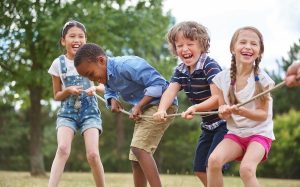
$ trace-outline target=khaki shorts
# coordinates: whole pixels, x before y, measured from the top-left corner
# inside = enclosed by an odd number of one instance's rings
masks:
[[[163,122],[158,122],[153,120],[155,119],[151,118],[142,118],[137,121],[136,121],[134,129],[132,141],[130,147],[134,147],[145,150],[145,151],[149,153],[154,154],[155,151],[165,131],[169,126],[173,120],[175,118],[173,117],[171,118],[167,118],[167,121]],[[147,115],[152,116],[158,110],[158,106],[156,105],[150,107],[143,112],[143,115]],[[177,106],[171,106],[167,111],[168,114],[173,114],[177,112]],[[135,161],[139,161],[137,159],[131,150],[130,151],[129,156],[129,160]]]

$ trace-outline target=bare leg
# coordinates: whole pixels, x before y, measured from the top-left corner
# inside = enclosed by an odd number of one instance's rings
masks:
[[[139,164],[139,162],[135,161],[130,162],[132,163],[133,176],[134,182],[135,187],[147,187],[147,180],[144,174],[142,169]]]
[[[195,172],[195,175],[198,177],[205,187],[207,186],[207,176],[206,172]]]
[[[67,127],[59,127],[57,131],[57,139],[58,145],[55,157],[52,164],[49,181],[48,186],[49,187],[57,187],[64,170],[65,165],[70,154],[72,140],[74,136],[74,132],[71,128]]]
[[[90,128],[92,129],[88,129],[83,133],[85,142],[87,159],[92,171],[95,182],[97,187],[105,187],[104,171],[102,163],[100,158],[99,151],[99,130],[95,128]]]
[[[250,143],[244,156],[240,166],[240,176],[245,186],[246,187],[258,187],[260,186],[258,181],[256,177],[256,172],[257,166],[263,158],[265,151],[264,147],[259,143],[257,142],[254,142]]]
[[[217,146],[211,154],[208,161],[207,178],[208,187],[222,187],[223,185],[223,179],[222,168],[224,164],[237,158],[243,154],[242,148],[235,142],[230,139],[223,139]]]
[[[152,155],[152,154],[149,153],[141,149],[133,147],[131,147],[131,149],[135,156],[137,157],[138,161],[139,164],[143,172],[151,187],[161,187],[162,185],[161,183],[159,174],[156,163]],[[135,173],[134,171],[133,173]]]

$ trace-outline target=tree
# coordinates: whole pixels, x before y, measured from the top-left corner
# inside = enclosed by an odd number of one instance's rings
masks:
[[[47,0],[43,1],[35,0],[16,1],[2,0],[0,14],[2,20],[0,30],[1,35],[0,58],[0,89],[4,94],[3,102],[12,104],[21,103],[22,110],[26,111],[29,127],[30,125],[29,138],[30,170],[32,175],[45,175],[45,169],[42,148],[43,131],[42,116],[42,108],[50,104],[52,96],[50,75],[45,74],[53,59],[59,55],[59,53],[56,47],[59,39],[61,27],[65,21],[71,18],[78,20],[86,24],[88,31],[88,39],[94,43],[98,43],[114,55],[135,54],[143,57],[149,60],[154,66],[171,67],[167,62],[175,62],[165,57],[167,52],[164,37],[171,20],[169,15],[163,15],[162,8],[162,0],[144,0],[140,1],[135,5],[127,5],[125,0],[87,1],[76,0],[72,1]],[[165,68],[168,74],[172,68]]]
[[[285,113],[290,110],[289,109],[293,108],[297,110],[300,110],[300,102],[299,98],[300,92],[300,88],[298,87],[294,88],[282,87],[282,88],[273,92],[272,91],[272,95],[274,100],[274,113],[276,114],[280,114]],[[300,41],[299,39],[298,43],[294,43],[290,48],[287,59],[283,58],[282,57],[281,61],[277,61],[278,66],[279,68],[278,72],[274,72],[274,71],[270,73],[273,80],[277,83],[283,81],[283,77],[289,65],[293,63],[295,60],[300,59]]]
[[[300,168],[295,166],[297,166],[300,164],[300,152],[299,148],[300,138],[300,113],[294,110],[290,110],[290,111],[284,114],[276,116],[274,120],[274,130],[276,139],[273,143],[268,160],[263,166],[262,168],[259,168],[258,172],[261,176],[268,177],[288,178],[299,179]]]

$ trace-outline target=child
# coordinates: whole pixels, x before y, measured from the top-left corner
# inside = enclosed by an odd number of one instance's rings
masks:
[[[76,52],[80,46],[86,43],[86,30],[83,24],[76,21],[69,21],[64,26],[61,32],[60,44],[65,47],[65,54],[55,59],[48,71],[52,76],[54,99],[61,102],[61,108],[58,113],[57,122],[57,137],[58,145],[56,154],[52,165],[48,187],[57,187],[61,177],[67,160],[70,154],[72,141],[77,130],[80,130],[85,142],[87,159],[92,171],[94,178],[97,187],[105,187],[104,171],[99,154],[99,136],[102,132],[102,123],[96,97],[92,95],[95,91],[104,92],[104,85],[95,86],[87,79],[77,74],[73,61]]]
[[[297,60],[299,61],[295,61],[293,64],[292,63],[289,67],[287,71],[285,81],[287,86],[291,87],[296,86],[300,86],[300,82],[299,77],[300,79],[300,60]]]
[[[231,67],[230,70],[225,70],[214,77],[213,81],[218,88],[219,98],[219,116],[227,121],[228,133],[216,148],[211,155],[208,162],[208,186],[213,187],[218,187],[223,186],[221,167],[224,163],[236,160],[241,160],[240,171],[240,176],[245,186],[250,186],[252,187],[259,186],[256,176],[256,169],[258,164],[267,158],[273,139],[274,141],[272,114],[272,99],[269,94],[263,96],[258,99],[243,106],[237,108],[237,103],[242,103],[246,101],[261,92],[273,86],[275,82],[262,70],[258,68],[264,51],[264,47],[262,34],[255,27],[244,27],[237,30],[232,37],[230,45],[230,51],[232,55]]]
[[[193,112],[200,111],[214,110],[218,108],[218,98],[215,93],[217,88],[212,82],[212,79],[221,69],[217,62],[207,55],[210,45],[210,39],[206,28],[202,25],[192,21],[186,21],[176,25],[167,33],[167,38],[170,48],[174,55],[178,56],[182,62],[177,66],[171,80],[171,82],[168,88],[163,95],[157,113],[154,114],[154,118],[158,120],[165,120],[166,110],[172,103],[178,92],[183,89],[189,99],[194,105],[188,108],[182,115],[183,118],[188,119],[193,118]],[[210,154],[215,147],[223,138],[223,137],[227,132],[225,121],[221,120],[216,113],[216,115],[202,116],[202,124],[201,122],[202,133],[199,138],[194,160],[194,172],[205,186],[207,182],[206,173],[207,161]]]
[[[102,49],[97,44],[85,44],[77,52],[74,60],[77,71],[83,76],[87,76],[90,80],[97,81],[105,85],[105,97],[107,101],[107,105],[111,107],[111,111],[118,112],[123,108],[118,99],[121,95],[123,100],[133,105],[131,112],[130,118],[136,120],[134,129],[129,158],[132,162],[133,175],[134,179],[134,183],[136,187],[147,186],[147,180],[151,187],[162,187],[157,167],[153,155],[165,131],[171,122],[172,118],[160,123],[156,123],[152,118],[139,118],[139,114],[150,115],[157,111],[159,101],[162,94],[168,86],[168,82],[151,66],[143,59],[135,56],[108,57]],[[173,99],[173,105],[166,111],[169,113],[176,113],[177,109],[177,100]]]

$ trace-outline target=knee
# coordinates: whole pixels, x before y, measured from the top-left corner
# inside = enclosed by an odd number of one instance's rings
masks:
[[[88,152],[86,156],[87,156],[87,159],[89,163],[93,163],[97,162],[100,158],[99,152],[95,151],[90,151],[92,152]]]
[[[211,154],[208,160],[208,170],[212,170],[213,171],[218,170],[222,170],[223,164],[220,158],[219,158],[215,155]]]
[[[131,147],[131,150],[136,157],[139,158],[142,153],[142,150],[138,148],[134,147]]]
[[[240,167],[239,174],[240,172],[240,176],[242,180],[246,180],[253,177],[254,175],[255,177],[255,172],[256,172],[255,168],[251,166],[246,164],[242,164]]]
[[[70,154],[71,149],[70,146],[69,146],[65,144],[60,144],[62,145],[58,145],[57,152],[57,154],[61,157],[63,157],[68,158]]]

